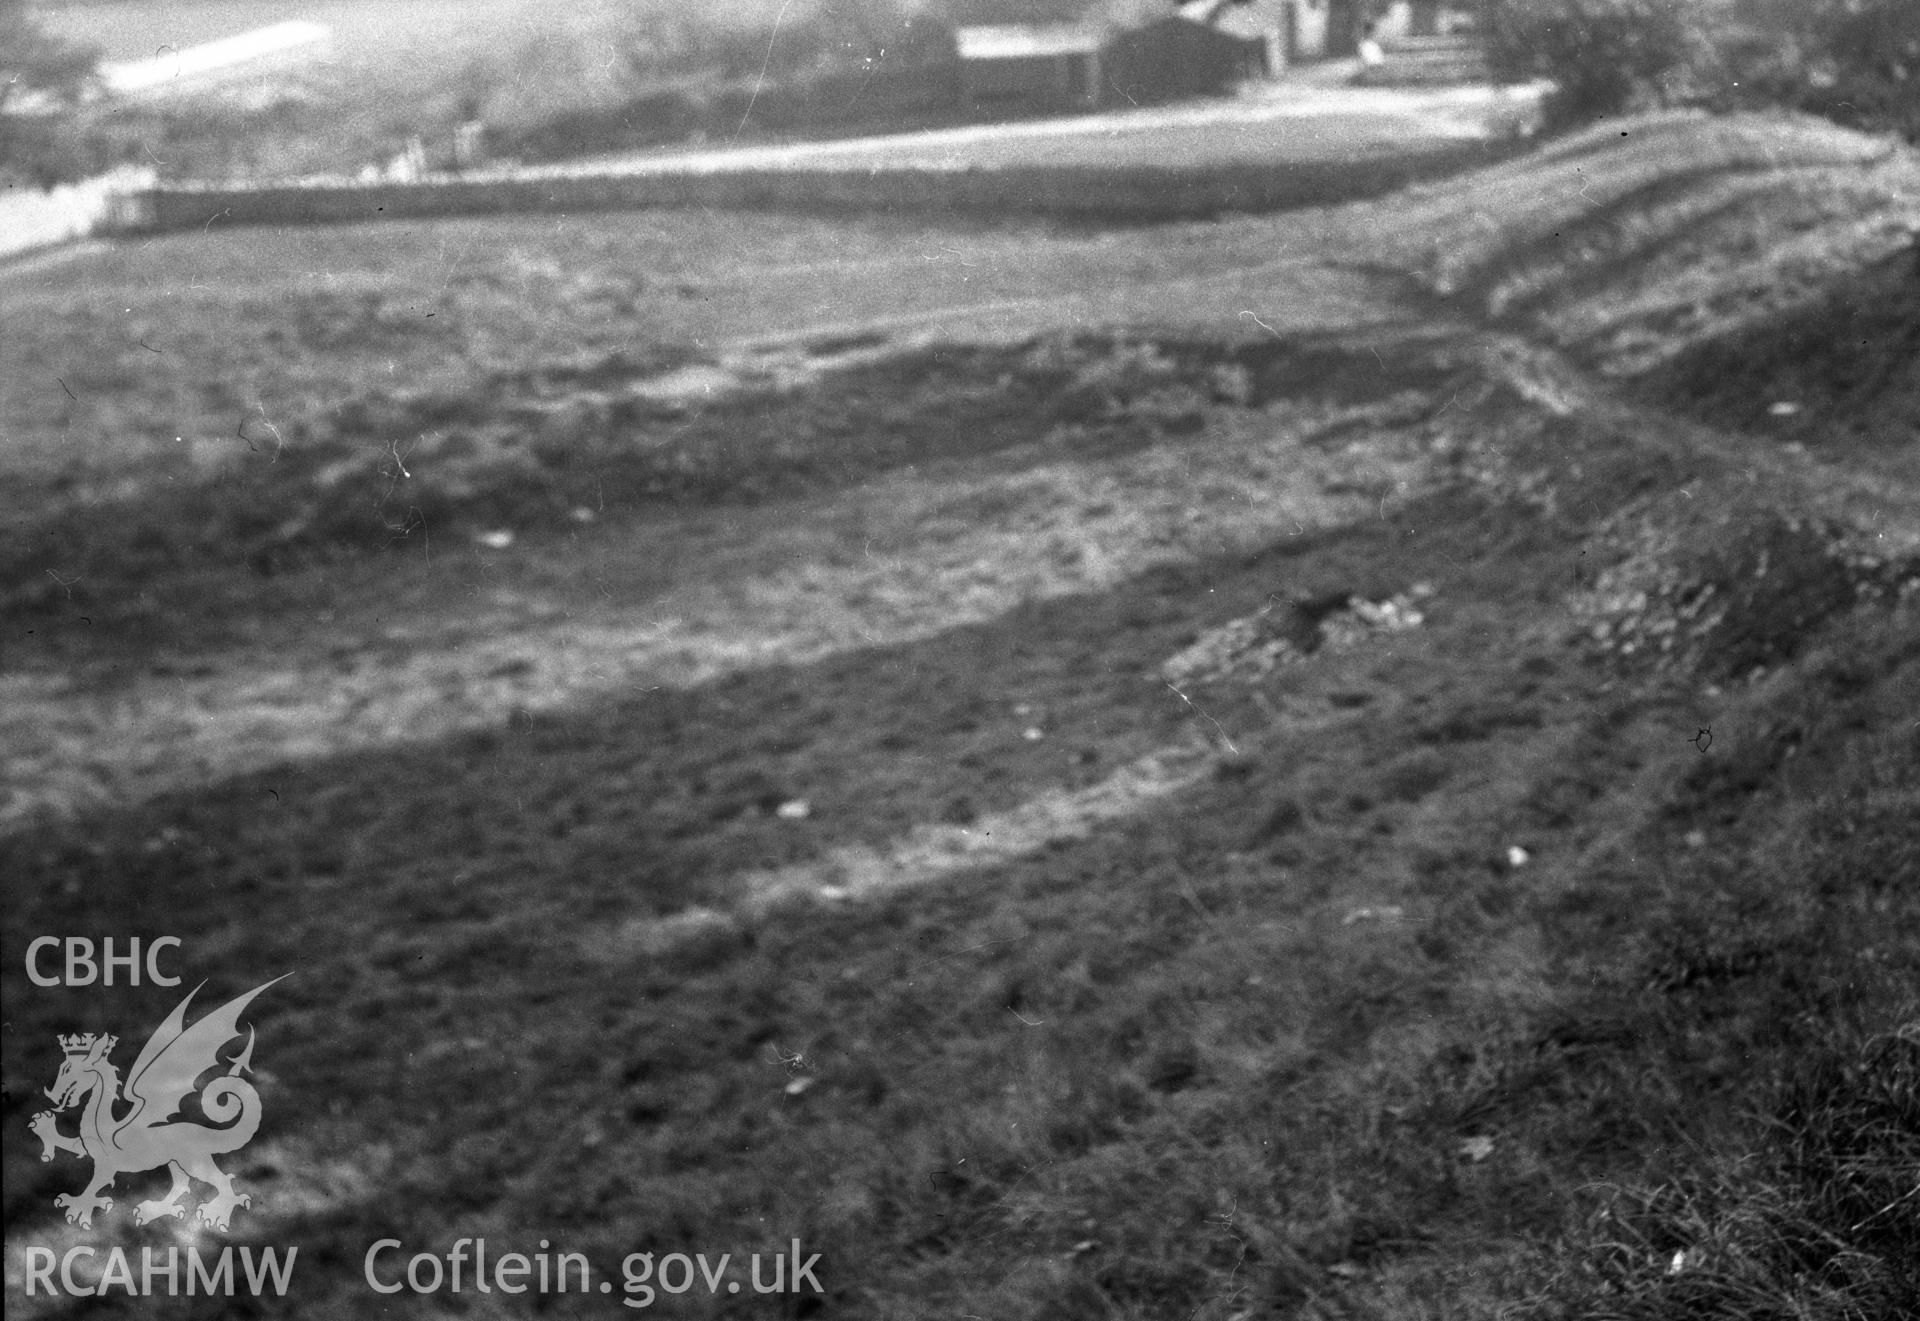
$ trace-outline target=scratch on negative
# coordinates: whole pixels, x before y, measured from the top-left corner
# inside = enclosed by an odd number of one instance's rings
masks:
[[[769,39],[769,46],[754,88],[740,122],[730,140],[730,144],[736,141],[749,120],[759,92],[763,86],[773,53],[780,26],[785,14],[790,6],[792,0],[784,0],[777,14]]]
[[[1238,752],[1237,748],[1216,719],[1205,713],[1183,692],[1169,681],[1166,686],[1199,716],[1213,726],[1215,730],[1230,753],[1237,756]]]
[[[1015,938],[1009,937],[983,941],[912,965],[906,971],[910,973],[914,971],[956,958],[962,955],[1000,944],[1012,943]]]

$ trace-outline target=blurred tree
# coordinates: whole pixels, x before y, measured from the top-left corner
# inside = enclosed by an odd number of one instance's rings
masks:
[[[1893,128],[1920,142],[1920,0],[1818,0],[1817,50],[1828,66],[1816,71],[1818,83],[1829,83],[1809,98],[1811,107],[1867,127]]]
[[[96,78],[98,51],[69,43],[46,33],[29,15],[24,0],[0,0],[0,114],[36,110],[43,104],[67,106],[77,103]]]
[[[85,173],[89,167],[72,122],[72,115],[97,80],[98,51],[51,37],[30,17],[24,0],[0,0],[0,168],[34,180],[43,187]]]
[[[1483,21],[1496,71],[1511,79],[1545,77],[1557,84],[1548,106],[1550,121],[1562,126],[1661,102],[1698,101],[1721,105],[1782,104],[1813,111],[1862,128],[1898,130],[1920,139],[1920,0],[1482,0]]]
[[[1781,104],[1805,109],[1866,130],[1894,129],[1920,141],[1920,1],[1898,0],[1714,0],[1716,22],[1710,31],[1715,52],[1714,93],[1722,104]]]
[[[1557,86],[1546,103],[1549,122],[1559,127],[1670,100],[1690,89],[1688,73],[1703,64],[1711,0],[1482,0],[1482,25],[1488,37],[1489,57],[1497,73],[1511,79],[1548,78]]]

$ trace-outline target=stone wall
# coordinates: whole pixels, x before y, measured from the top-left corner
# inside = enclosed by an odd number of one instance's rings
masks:
[[[1482,141],[1430,144],[1386,159],[1201,168],[1014,167],[978,169],[779,168],[432,179],[414,182],[332,183],[254,187],[156,187],[129,194],[110,224],[118,233],[163,232],[221,225],[342,223],[449,216],[686,207],[821,211],[1042,214],[1090,220],[1147,221],[1202,217],[1229,212],[1265,212],[1371,196],[1491,157],[1495,149]]]

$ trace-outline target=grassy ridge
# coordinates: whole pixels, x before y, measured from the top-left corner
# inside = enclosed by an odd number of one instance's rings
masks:
[[[956,621],[675,686],[642,679],[549,712],[502,707],[462,732],[285,760],[0,834],[0,873],[18,881],[8,925],[5,1125],[20,1134],[57,1062],[56,1032],[157,1022],[172,996],[129,987],[52,993],[26,985],[19,945],[33,932],[181,933],[221,994],[294,970],[260,1020],[270,1129],[234,1165],[267,1240],[301,1245],[300,1294],[266,1313],[373,1316],[359,1257],[378,1236],[441,1252],[461,1236],[558,1241],[612,1272],[628,1251],[767,1251],[796,1237],[822,1256],[826,1295],[794,1310],[1008,1317],[1895,1316],[1920,1308],[1915,1026],[1919,1012],[1920,590],[1899,466],[1868,472],[1852,443],[1810,458],[1761,429],[1709,430],[1517,336],[1538,322],[1470,323],[1482,301],[1373,303],[1364,337],[1276,334],[1240,315],[1323,287],[1272,256],[1399,254],[1376,207],[1324,215],[1103,238],[968,236],[956,274],[1044,291],[1173,266],[1201,278],[1153,297],[1160,327],[890,352],[866,336],[817,344],[877,358],[700,407],[616,415],[600,391],[683,365],[736,372],[752,299],[720,296],[642,338],[654,302],[588,324],[591,350],[563,352],[570,309],[618,288],[651,238],[563,235],[573,267],[534,282],[518,364],[505,300],[476,302],[447,343],[409,346],[426,378],[393,386],[356,355],[357,333],[315,347],[311,432],[274,468],[203,471],[102,454],[87,480],[125,483],[61,507],[101,547],[102,598],[143,590],[168,603],[169,664],[254,681],[218,626],[293,611],[365,533],[322,516],[269,577],[244,566],[237,528],[331,489],[381,480],[381,434],[467,430],[470,449],[442,457],[470,487],[434,515],[456,529],[564,510],[580,463],[628,491],[595,519],[430,581],[445,603],[386,577],[417,629],[516,591],[600,618],[591,581],[653,526],[708,513],[745,545],[803,548],[796,575],[878,558]],[[964,565],[911,575],[956,528],[1034,521],[1032,555],[1060,553],[1033,501],[1058,522],[1166,539],[1165,554],[1079,591],[974,614]],[[1199,512],[1256,446],[1302,458],[1270,470],[1274,513],[1240,543],[1129,532],[1090,496],[1106,466],[1150,455]],[[1743,330],[1748,394],[1791,343],[1808,405],[1870,425],[1903,396],[1850,384],[1851,344],[1821,350],[1758,318]],[[51,1202],[76,1169],[7,1145],[7,1247],[62,1240]],[[782,325],[832,321],[806,299],[873,230],[797,229]],[[875,545],[870,507],[905,473],[957,492],[935,525]],[[285,636],[372,686],[382,652],[419,643],[318,621]],[[112,701],[153,636],[103,614],[93,682]],[[764,898],[769,876],[853,881],[868,857],[902,890]],[[932,866],[924,840],[1018,829],[1032,842]],[[1534,272],[1549,306],[1607,316],[1607,290]],[[1340,516],[1306,529],[1282,514],[1312,484]],[[766,1315],[765,1300],[681,1298],[692,1315]],[[498,231],[501,268],[542,251],[518,221]],[[814,601],[885,633],[885,600]],[[633,599],[693,569],[664,551]],[[764,564],[751,560],[713,590],[750,596]],[[563,402],[549,445],[522,406]],[[110,398],[129,413],[156,396],[132,376]],[[1134,792],[1150,757],[1192,768]],[[1474,209],[1469,188],[1409,202]],[[1824,499],[1863,480],[1879,503]],[[35,511],[35,536],[74,536]],[[16,595],[7,627],[37,623]]]
[[[490,1225],[540,1225],[608,1267],[625,1251],[802,1239],[834,1264],[831,1305],[882,1316],[931,1296],[994,1315],[1158,1315],[1170,1308],[1407,1315],[1415,1299],[1524,1297],[1659,1316],[1678,1299],[1720,1297],[1724,1316],[1812,1295],[1906,1303],[1907,1220],[1859,1224],[1859,1208],[1904,1178],[1905,1056],[1886,1037],[1910,1017],[1915,738],[1900,725],[1920,679],[1911,606],[1838,617],[1759,687],[1704,701],[1692,684],[1569,654],[1553,629],[1483,645],[1520,605],[1552,610],[1556,574],[1594,526],[1465,486],[1375,524],[1229,561],[1158,572],[1091,599],[945,636],[907,654],[879,651],[383,756],[310,764],[6,839],[7,874],[38,876],[19,930],[59,929],[106,910],[119,930],[188,929],[236,986],[296,965],[278,1016],[281,1139],[250,1176],[285,1199],[313,1168],[344,1162],[388,1192],[363,1201],[336,1189],[276,1228],[324,1262],[385,1234],[437,1245]],[[1118,830],[914,895],[851,909],[793,907],[692,943],[606,943],[614,917],[728,904],[730,878],[944,813],[983,813],[1188,727],[1193,708],[1150,680],[1159,658],[1272,594],[1378,593],[1431,574],[1433,623],[1390,648],[1315,656],[1279,683],[1202,682],[1187,697],[1240,742],[1213,777]],[[1562,448],[1498,405],[1456,422],[1534,465]],[[1621,1186],[1613,1213],[1559,1245],[1539,1232],[1592,1206],[1595,1180]],[[67,1172],[18,1168],[11,1215],[31,1219]],[[1646,458],[1625,436],[1589,430],[1578,449],[1631,469]],[[1045,709],[1056,739],[1033,746],[1008,716],[1013,695]],[[1261,703],[1332,719],[1305,743]],[[358,1313],[346,1273],[324,1287],[327,1311]],[[26,994],[30,1054],[54,1006]],[[771,809],[798,794],[817,806],[797,827]],[[89,998],[89,1013],[143,1012],[123,994]],[[1820,1175],[1821,1161],[1860,1171],[1851,1194]],[[272,933],[235,919],[235,905],[277,914]],[[1704,720],[1723,740],[1706,755],[1686,737]],[[338,1024],[385,1023],[372,1050]],[[1854,1127],[1878,1086],[1888,1120]],[[1756,1223],[1755,1178],[1779,1197]],[[526,1048],[539,1066],[499,1075]],[[1586,696],[1611,668],[1615,694]]]
[[[1906,717],[1920,693],[1920,651],[1911,623],[1852,622],[1828,645],[1746,701],[1744,728],[1721,763],[1702,762],[1667,809],[1667,828],[1650,842],[1669,859],[1648,879],[1620,871],[1569,933],[1625,946],[1597,963],[1596,991],[1568,1007],[1564,1034],[1584,1048],[1576,1071],[1591,1089],[1582,1116],[1660,1140],[1663,1151],[1613,1189],[1572,1236],[1582,1251],[1555,1277],[1550,1295],[1571,1313],[1588,1316],[1897,1316],[1920,1306],[1919,1224],[1911,1205],[1920,1175],[1920,1071],[1912,912],[1920,861],[1911,824],[1920,799],[1920,740]]]
[[[830,374],[828,384],[795,394],[761,387],[714,399],[653,399],[628,389],[688,364],[668,350],[643,358],[629,350],[574,369],[500,374],[451,393],[374,388],[261,434],[244,462],[162,486],[89,492],[86,520],[72,519],[71,479],[54,479],[38,514],[23,514],[0,540],[0,577],[16,585],[9,606],[27,612],[71,612],[75,579],[96,628],[112,628],[118,616],[166,616],[203,588],[194,571],[244,566],[262,574],[397,551],[432,534],[458,541],[499,528],[555,534],[582,518],[643,516],[652,509],[747,505],[855,486],[893,470],[947,464],[1055,442],[1012,462],[1030,465],[1083,455],[1111,456],[1202,427],[1206,410],[1227,401],[1254,408],[1285,392],[1303,403],[1354,402],[1379,390],[1348,349],[1268,344],[1172,357],[1104,337],[1060,338],[1002,349],[936,348]],[[1449,372],[1437,364],[1411,364],[1399,374],[1403,384],[1431,383]]]

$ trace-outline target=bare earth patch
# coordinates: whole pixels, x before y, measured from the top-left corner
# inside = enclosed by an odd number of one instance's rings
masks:
[[[588,623],[505,589],[480,609],[412,613],[377,645],[290,665],[276,655],[216,661],[210,673],[135,680],[103,690],[53,676],[16,676],[0,727],[8,751],[0,823],[107,802],[123,802],[290,759],[406,743],[651,686],[696,686],[728,672],[920,637],[1001,614],[1016,604],[1111,586],[1155,564],[1210,555],[1379,513],[1423,489],[1434,469],[1416,434],[1328,452],[1307,442],[1344,418],[1281,408],[1254,415],[1228,414],[1175,445],[1100,463],[1041,464],[1015,475],[954,480],[895,477],[758,522],[749,564],[728,551],[726,531],[704,549],[699,534],[633,532],[604,555],[643,559],[668,542],[693,570],[641,609],[595,612]]]

